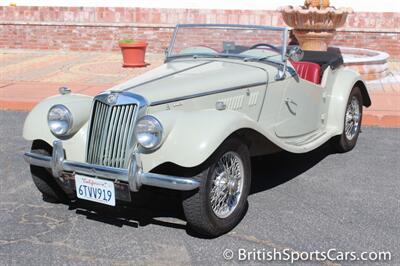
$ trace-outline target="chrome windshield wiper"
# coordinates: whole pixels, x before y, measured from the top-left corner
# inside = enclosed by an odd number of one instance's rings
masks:
[[[165,62],[168,62],[175,59],[186,58],[191,58],[195,59],[200,58],[217,58],[220,56],[217,54],[204,54],[198,53],[196,54],[184,54],[169,56],[165,59]]]

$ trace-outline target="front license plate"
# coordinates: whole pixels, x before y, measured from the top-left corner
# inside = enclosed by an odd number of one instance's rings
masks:
[[[115,206],[115,192],[114,183],[111,181],[93,178],[76,174],[75,179],[76,193],[78,198],[92,201],[108,205]]]

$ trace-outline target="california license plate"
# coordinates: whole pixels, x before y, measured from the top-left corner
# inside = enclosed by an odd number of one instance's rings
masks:
[[[111,181],[100,179],[93,178],[81,175],[75,174],[75,181],[76,193],[78,198],[96,202],[112,206],[115,206],[115,192],[114,183]]]

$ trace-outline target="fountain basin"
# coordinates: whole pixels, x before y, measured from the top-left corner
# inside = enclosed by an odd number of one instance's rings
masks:
[[[388,61],[389,57],[387,53],[379,51],[359,48],[347,47],[337,46],[339,47],[329,47],[327,51],[331,50],[342,54],[345,67],[356,70],[359,74],[360,73],[364,80],[376,80],[381,79],[387,76],[389,71]]]

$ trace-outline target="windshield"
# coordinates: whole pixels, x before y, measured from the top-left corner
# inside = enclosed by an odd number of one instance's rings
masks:
[[[287,37],[288,31],[286,27],[273,27],[245,25],[229,25],[207,24],[184,24],[176,26],[167,54],[167,58],[192,56],[211,57],[233,57],[251,59],[266,59],[274,61],[282,61],[285,59],[287,42]]]

